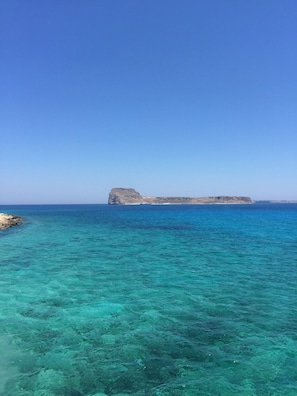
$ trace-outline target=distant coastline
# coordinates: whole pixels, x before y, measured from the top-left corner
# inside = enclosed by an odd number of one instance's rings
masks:
[[[155,205],[168,205],[172,204],[176,205],[195,204],[251,204],[255,202],[249,197],[243,196],[215,196],[194,198],[188,197],[153,197],[143,196],[133,188],[114,188],[109,192],[108,204],[113,205],[140,205],[144,204]]]
[[[0,214],[0,230],[1,230],[22,224],[23,220],[21,217],[9,214],[1,213]]]
[[[279,203],[286,204],[293,203],[297,204],[297,200],[255,200],[254,202],[258,204],[274,204]]]

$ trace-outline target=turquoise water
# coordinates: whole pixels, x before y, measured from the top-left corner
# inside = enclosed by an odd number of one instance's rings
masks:
[[[141,206],[126,207],[101,205],[0,207],[0,211],[25,216],[25,225],[0,232],[0,396],[101,396],[105,395],[174,396],[224,396],[239,395],[248,396],[297,395],[297,205],[261,205]]]

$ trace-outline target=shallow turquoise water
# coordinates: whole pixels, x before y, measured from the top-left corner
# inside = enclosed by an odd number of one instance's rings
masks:
[[[38,206],[0,207],[0,211],[24,216],[27,222],[22,226],[0,232],[0,396],[88,396],[119,395],[160,396],[239,395],[248,396],[297,395],[297,205],[262,205],[170,206],[144,206],[128,207],[100,205]]]

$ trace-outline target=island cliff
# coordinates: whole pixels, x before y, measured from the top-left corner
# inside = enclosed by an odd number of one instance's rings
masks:
[[[0,213],[0,230],[2,230],[6,228],[9,228],[14,226],[19,225],[22,223],[22,218],[18,216],[8,214]]]
[[[254,203],[250,197],[238,196],[226,196],[204,197],[197,198],[183,197],[151,197],[143,196],[132,188],[113,188],[109,194],[108,204],[113,205],[129,205],[152,204],[218,204],[249,204]]]

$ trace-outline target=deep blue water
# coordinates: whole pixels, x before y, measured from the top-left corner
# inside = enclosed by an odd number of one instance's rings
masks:
[[[0,212],[12,213],[25,217],[25,225],[0,232],[0,396],[101,396],[106,395],[171,396],[256,396],[297,395],[297,204],[250,205],[128,206],[86,205],[43,206],[0,206]]]

